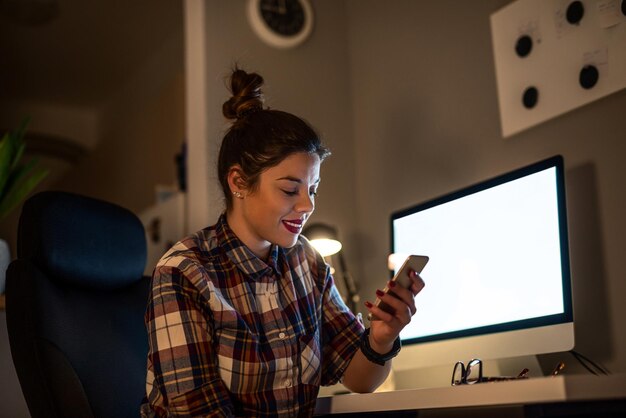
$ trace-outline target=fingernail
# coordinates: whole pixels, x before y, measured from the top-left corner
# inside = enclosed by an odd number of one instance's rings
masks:
[[[396,286],[396,282],[394,281],[390,281],[389,283],[389,287],[392,288]]]
[[[373,306],[371,302],[367,301],[364,302],[366,303],[364,303],[366,307],[371,308]]]
[[[384,292],[378,289],[376,290],[376,294],[378,297],[382,297],[384,296]]]

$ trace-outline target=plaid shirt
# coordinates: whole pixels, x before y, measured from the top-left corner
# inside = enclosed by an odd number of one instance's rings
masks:
[[[152,291],[146,315],[149,343],[146,394],[141,410],[143,416],[259,416],[312,416],[319,386],[338,383],[357,348],[364,326],[344,305],[323,258],[301,237],[293,248],[284,249],[273,244],[267,263],[256,257],[231,231],[223,214],[216,225],[202,230],[174,245],[158,263],[153,274]]]

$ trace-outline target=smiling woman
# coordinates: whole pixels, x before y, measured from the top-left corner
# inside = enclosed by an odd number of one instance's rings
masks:
[[[312,416],[320,385],[333,385],[343,378],[345,387],[355,391],[372,391],[386,379],[390,369],[390,361],[399,351],[399,333],[415,311],[413,297],[417,290],[417,276],[409,287],[397,286],[392,295],[381,296],[390,307],[386,312],[367,302],[366,307],[379,318],[366,333],[362,323],[345,304],[335,286],[330,268],[301,232],[315,208],[315,197],[320,181],[320,166],[329,153],[309,124],[291,113],[263,108],[262,76],[235,68],[230,79],[231,98],[223,104],[223,115],[234,122],[222,140],[218,161],[218,174],[226,203],[226,210],[215,224],[179,241],[161,259],[154,270],[151,295],[146,316],[149,340],[146,401],[142,406],[142,416],[168,416],[173,413],[188,416],[203,416],[217,411],[224,416]]]
[[[330,153],[311,126],[299,117],[283,111],[265,109],[261,89],[263,77],[235,68],[230,79],[231,98],[223,104],[223,115],[234,122],[222,141],[218,162],[218,174],[227,208],[216,224],[180,241],[158,263],[153,276],[153,290],[149,305],[147,321],[150,345],[148,360],[147,402],[141,409],[145,416],[164,416],[174,410],[195,416],[218,410],[227,416],[311,415],[320,384],[336,383],[358,346],[363,326],[346,307],[338,293],[323,259],[299,233],[315,208],[314,199],[320,180],[320,165]],[[327,326],[316,313],[324,310],[324,318],[332,318],[332,326]],[[335,348],[322,348],[321,340],[338,342]],[[164,331],[172,338],[160,338]],[[170,303],[173,294],[177,303]]]
[[[232,96],[223,106],[223,115],[234,122],[222,141],[218,163],[218,174],[226,203],[226,210],[215,224],[181,240],[166,253],[155,268],[146,318],[149,338],[147,393],[142,409],[143,416],[201,416],[218,412],[220,416],[312,416],[320,385],[333,385],[343,378],[346,387],[356,391],[371,391],[384,381],[390,369],[390,360],[399,350],[398,334],[415,310],[413,295],[418,291],[415,285],[394,288],[394,295],[383,296],[391,306],[388,312],[366,304],[380,319],[366,333],[362,323],[345,304],[335,286],[330,268],[301,232],[315,208],[314,200],[320,181],[320,165],[329,154],[312,127],[299,117],[286,112],[264,108],[262,91],[263,77],[236,68],[229,79]]]

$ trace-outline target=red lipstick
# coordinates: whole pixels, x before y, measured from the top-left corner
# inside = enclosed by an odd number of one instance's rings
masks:
[[[301,220],[283,220],[282,222],[286,229],[290,232],[294,234],[299,234],[302,228],[302,225],[303,221]]]

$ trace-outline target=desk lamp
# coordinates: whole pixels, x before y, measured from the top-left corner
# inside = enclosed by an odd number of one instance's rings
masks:
[[[357,305],[359,301],[359,297],[357,293],[357,287],[353,279],[347,270],[345,260],[341,251],[342,245],[338,238],[337,229],[329,225],[321,223],[314,223],[305,227],[302,234],[307,237],[313,246],[325,259],[330,258],[332,267],[332,257],[336,256],[338,260],[342,279],[348,294],[345,299],[353,313],[357,313]]]

